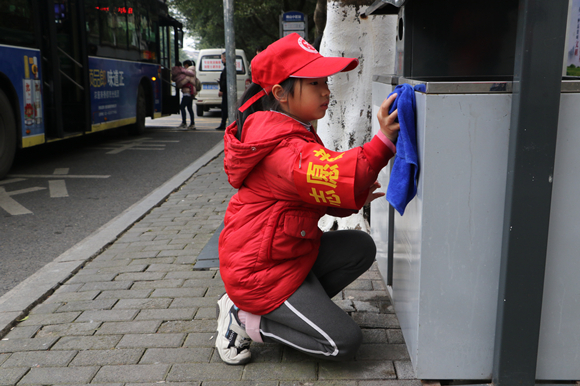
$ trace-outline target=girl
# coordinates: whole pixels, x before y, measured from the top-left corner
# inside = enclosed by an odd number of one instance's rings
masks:
[[[249,341],[282,343],[315,357],[337,360],[351,360],[361,343],[363,334],[357,324],[344,312],[331,299],[370,267],[374,261],[376,249],[372,238],[366,232],[350,230],[323,233],[318,227],[318,220],[326,213],[337,216],[347,216],[354,213],[367,203],[385,194],[373,192],[381,186],[375,181],[379,172],[394,154],[399,127],[396,111],[389,115],[388,110],[396,95],[383,102],[378,115],[381,132],[365,145],[345,152],[335,152],[325,148],[309,122],[324,117],[329,104],[328,76],[353,69],[359,64],[357,59],[324,57],[295,32],[275,42],[252,60],[253,83],[241,99],[237,120],[227,128],[225,135],[225,170],[231,185],[239,190],[231,199],[224,220],[225,226],[219,238],[220,272],[227,292],[218,301],[218,321],[216,347],[222,360],[229,364],[244,364],[250,360]]]

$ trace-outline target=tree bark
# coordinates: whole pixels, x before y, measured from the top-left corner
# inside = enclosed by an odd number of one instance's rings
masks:
[[[337,151],[344,151],[363,144],[371,139],[371,120],[376,118],[372,113],[372,99],[371,95],[373,75],[385,75],[394,74],[395,42],[397,16],[372,16],[361,20],[360,15],[368,7],[357,5],[346,5],[341,1],[329,1],[327,7],[327,21],[320,49],[321,54],[325,56],[335,56],[354,57],[359,59],[359,66],[353,71],[338,74],[329,78],[329,86],[331,93],[331,105],[325,117],[318,121],[317,129],[320,136],[327,147]],[[338,227],[338,229],[369,229],[368,222],[364,219],[362,210],[357,214],[343,219],[326,216],[321,219],[320,225],[323,231]],[[386,187],[380,189],[385,192]]]

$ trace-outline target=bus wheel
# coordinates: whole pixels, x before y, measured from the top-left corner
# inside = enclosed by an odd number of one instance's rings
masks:
[[[16,121],[9,100],[6,96],[3,91],[0,90],[0,179],[4,178],[8,172],[12,164],[15,155],[16,147]]]
[[[204,109],[203,105],[196,105],[196,109],[197,115],[198,117],[202,117],[204,113]]]
[[[133,135],[142,135],[145,131],[146,107],[146,101],[145,92],[142,86],[139,86],[138,93],[136,108],[136,123],[130,126],[129,133]]]

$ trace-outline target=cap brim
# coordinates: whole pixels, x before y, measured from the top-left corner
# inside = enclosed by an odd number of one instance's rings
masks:
[[[332,57],[319,57],[319,58],[309,63],[308,64],[292,74],[291,77],[300,78],[318,78],[327,77],[342,72],[350,71],[354,69],[358,66],[358,59],[354,58]]]

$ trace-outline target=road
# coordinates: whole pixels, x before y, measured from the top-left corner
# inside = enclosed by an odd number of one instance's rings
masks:
[[[212,110],[201,118],[196,118],[197,131],[181,131],[175,129],[181,120],[178,115],[154,120],[148,120],[145,135],[129,137],[123,129],[45,145],[20,152],[7,178],[0,181],[0,297],[38,270],[150,193],[197,159],[223,139],[223,132],[214,130],[219,124],[219,110]]]

